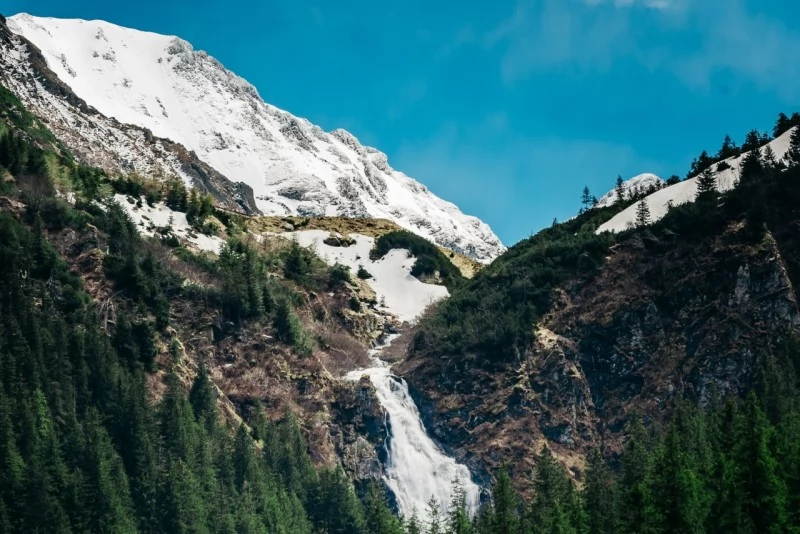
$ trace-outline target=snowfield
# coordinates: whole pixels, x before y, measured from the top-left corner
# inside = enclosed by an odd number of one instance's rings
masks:
[[[427,306],[449,295],[447,288],[443,286],[424,283],[409,274],[416,258],[410,256],[407,250],[394,249],[381,259],[374,261],[370,259],[369,254],[375,242],[374,238],[357,234],[349,234],[356,242],[348,247],[336,247],[325,244],[324,240],[332,234],[326,230],[306,230],[280,234],[289,239],[296,239],[301,246],[312,249],[329,265],[339,263],[350,267],[351,276],[355,277],[360,264],[374,277],[366,281],[374,291],[379,302],[385,304],[382,309],[396,315],[402,321],[413,322]]]
[[[421,184],[389,166],[387,156],[374,148],[364,146],[346,130],[327,131],[264,102],[252,85],[223,67],[218,61],[179,38],[124,28],[106,22],[45,18],[21,14],[7,19],[10,30],[28,39],[40,49],[50,69],[80,97],[106,117],[149,129],[154,135],[180,143],[197,154],[199,158],[234,182],[242,181],[252,187],[259,210],[268,215],[335,216],[385,218],[436,243],[486,263],[506,250],[496,235],[481,220],[464,214],[453,204],[440,199]],[[8,64],[25,71],[24,52],[4,50]],[[25,82],[13,88],[24,99],[33,82],[20,73]],[[132,150],[136,143],[120,142],[120,150]],[[95,119],[88,113],[80,118],[91,126]],[[58,119],[58,102],[49,103]]]
[[[632,191],[645,191],[655,185],[662,186],[665,180],[654,174],[646,173],[641,174],[623,182],[622,187],[625,195],[629,197]],[[601,208],[613,205],[617,200],[617,193],[616,188],[611,190],[599,199],[595,207]]]
[[[397,316],[400,321],[413,322],[429,305],[449,296],[447,287],[424,283],[409,274],[416,259],[406,250],[394,249],[381,259],[374,261],[368,256],[374,245],[374,238],[357,234],[348,235],[355,242],[348,247],[333,247],[322,242],[332,234],[323,230],[307,230],[273,235],[295,240],[303,247],[310,248],[324,261],[331,266],[337,263],[349,266],[352,278],[356,276],[359,266],[363,266],[373,277],[366,281],[376,294],[380,309]],[[141,234],[154,237],[157,227],[169,227],[176,236],[190,243],[200,250],[218,254],[226,241],[216,236],[209,236],[195,232],[188,223],[185,213],[174,211],[160,202],[151,207],[144,203],[139,207],[129,201],[126,195],[116,194],[113,199],[119,203],[131,218]]]
[[[193,230],[187,220],[185,213],[174,211],[161,202],[157,203],[152,208],[142,201],[142,207],[131,204],[126,195],[115,194],[114,198],[123,208],[131,218],[141,234],[154,237],[156,227],[170,227],[176,236],[191,243],[200,250],[209,252],[218,253],[225,242],[217,236],[209,236],[197,233]]]
[[[693,202],[696,198],[698,176],[659,190],[643,199],[649,206],[651,222],[659,220],[667,213],[670,203],[675,206],[688,202]],[[732,189],[738,182],[740,174],[740,165],[748,153],[745,153],[737,157],[724,160],[731,167],[715,173],[717,182],[717,189],[722,192]],[[601,233],[606,231],[619,232],[631,228],[636,222],[637,202],[627,208],[599,227],[595,233]],[[788,150],[790,139],[793,128],[772,141],[768,144],[775,154],[777,160],[783,160]],[[763,153],[767,145],[759,149]],[[715,164],[713,168],[716,170],[719,164]]]

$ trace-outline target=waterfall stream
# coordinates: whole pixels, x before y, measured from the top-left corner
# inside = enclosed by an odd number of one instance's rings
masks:
[[[452,499],[454,482],[459,481],[466,495],[467,508],[472,515],[479,505],[480,487],[472,481],[469,469],[443,453],[427,434],[418,409],[409,393],[407,383],[403,379],[391,374],[390,366],[380,359],[381,348],[372,351],[372,367],[351,372],[345,377],[350,380],[357,380],[366,375],[370,378],[380,403],[387,414],[390,433],[388,444],[388,458],[385,467],[384,481],[394,494],[400,513],[409,518],[415,509],[422,520],[426,517],[427,504],[432,496],[437,500],[442,511],[446,512]],[[391,342],[391,337],[384,348]]]

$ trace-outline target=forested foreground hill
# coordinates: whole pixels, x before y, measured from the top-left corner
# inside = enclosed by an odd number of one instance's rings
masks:
[[[353,410],[353,398],[370,399],[361,384],[335,385],[329,371],[336,365],[358,365],[359,343],[334,328],[342,310],[361,307],[345,269],[329,268],[308,252],[288,244],[271,248],[246,238],[238,220],[172,182],[162,185],[135,177],[112,176],[75,162],[61,144],[8,93],[0,89],[0,498],[0,532],[419,533],[790,532],[800,526],[800,413],[797,402],[797,350],[793,335],[759,327],[749,334],[760,339],[768,357],[759,356],[747,377],[755,393],[741,399],[710,395],[703,411],[691,402],[670,401],[673,417],[643,426],[630,419],[627,440],[607,460],[593,453],[577,478],[562,466],[564,446],[556,441],[527,455],[524,473],[513,445],[497,453],[490,498],[472,521],[466,514],[463,492],[441,510],[433,504],[423,525],[413,517],[402,520],[391,513],[381,485],[360,483],[357,492],[347,442],[335,444],[332,429],[323,441],[304,421]],[[744,233],[734,241],[770,266],[776,243],[789,243],[793,225],[774,229],[771,242],[764,229],[794,213],[793,170],[781,169],[736,196],[714,199],[709,210],[687,211],[651,230],[661,245],[636,233],[620,237],[620,246],[657,253],[682,234],[702,240],[724,229]],[[195,231],[223,233],[228,242],[217,257],[186,249],[169,227],[157,228],[154,238],[142,238],[122,207],[111,201],[116,192],[139,202],[165,202],[187,216]],[[589,239],[579,226],[608,215],[598,211],[533,239],[561,242],[560,255],[533,247],[546,258],[572,258],[578,271],[589,280],[612,245],[607,236]],[[486,321],[482,346],[499,381],[505,378],[504,362],[516,362],[523,351],[487,352],[514,337],[519,320],[498,331],[498,323]],[[497,278],[520,257],[523,265],[534,262],[522,246],[474,280],[455,284],[454,301],[468,314],[465,293]],[[409,365],[417,365],[432,336],[442,334],[429,323],[415,339]],[[508,405],[483,421],[495,424],[515,416],[526,403],[510,396]],[[491,369],[476,360],[456,360],[446,368],[455,381],[472,368]],[[517,428],[514,439],[536,441],[536,427]],[[793,276],[793,248],[780,249],[788,277]],[[518,495],[508,471],[533,489]],[[792,316],[791,308],[776,306],[773,317]],[[440,348],[458,354],[454,338]],[[729,211],[747,214],[732,226]],[[571,361],[569,355],[557,354],[553,361]],[[770,204],[762,211],[752,197]],[[546,292],[534,302],[550,302]],[[299,412],[275,413],[286,406]],[[475,380],[476,392],[487,383]]]
[[[599,487],[618,489],[622,525],[601,531],[777,532],[798,526],[798,380],[798,290],[800,279],[800,132],[793,130],[787,156],[778,161],[767,145],[754,147],[741,161],[739,185],[724,193],[717,192],[714,173],[704,173],[705,183],[691,203],[673,206],[664,218],[652,224],[644,212],[640,223],[621,233],[597,233],[597,228],[638,199],[586,210],[568,222],[557,224],[516,245],[459,288],[418,326],[406,360],[396,368],[410,385],[430,429],[452,453],[490,481],[503,463],[526,498],[536,502],[542,496],[540,455],[544,446],[569,470],[571,477],[588,492],[599,467],[588,460],[599,451],[616,473]],[[610,500],[602,508],[613,510]]]
[[[208,377],[213,354],[238,348],[231,340],[257,331],[270,332],[272,361],[311,361],[327,338],[299,318],[305,308],[303,291],[324,289],[348,303],[347,272],[330,268],[295,245],[270,251],[235,236],[236,221],[226,220],[229,242],[217,258],[185,250],[166,227],[158,239],[143,239],[120,206],[110,201],[114,190],[180,205],[200,231],[213,211],[209,203],[171,184],[161,189],[139,178],[110,178],[98,169],[79,165],[15,98],[0,88],[3,121],[0,125],[0,475],[0,531],[32,533],[91,532],[371,532],[377,521],[401,528],[385,504],[383,490],[373,485],[361,501],[344,469],[313,458],[294,415],[268,418],[267,405],[278,402],[278,391],[267,397],[258,388],[237,397],[219,389]],[[200,340],[186,337],[197,321],[217,348],[209,354]],[[314,367],[297,363],[292,373],[301,378]],[[252,387],[243,373],[241,389]]]

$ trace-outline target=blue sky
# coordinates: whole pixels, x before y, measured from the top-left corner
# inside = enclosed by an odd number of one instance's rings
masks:
[[[459,0],[381,2],[373,0],[246,2],[208,0],[116,2],[35,0],[5,0],[2,8],[5,15],[23,11],[42,16],[97,18],[124,25],[183,37],[253,83],[266,101],[327,128],[346,127],[364,142],[387,152],[391,164],[429,186],[436,193],[489,223],[506,244],[511,244],[557,219],[566,219],[576,212],[581,189],[587,184],[598,196],[611,188],[618,173],[626,178],[642,172],[684,175],[692,158],[704,148],[716,151],[727,131],[740,143],[749,128],[770,129],[778,112],[800,110],[800,6],[796,0]]]

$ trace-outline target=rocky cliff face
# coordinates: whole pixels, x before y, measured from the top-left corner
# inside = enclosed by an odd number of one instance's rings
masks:
[[[12,32],[4,22],[0,22],[0,82],[17,95],[29,111],[38,116],[80,161],[103,169],[111,175],[119,173],[156,177],[181,179],[212,195],[221,206],[248,214],[258,214],[252,189],[244,182],[233,182],[199,159],[195,153],[179,143],[155,136],[149,129],[121,122],[99,112],[78,95],[51,70],[41,50],[25,38]]]
[[[390,324],[366,311],[356,315],[347,309],[349,293],[324,293],[306,292],[303,296],[305,303],[298,308],[304,322],[320,341],[321,347],[310,356],[300,356],[267,334],[269,327],[255,322],[233,327],[211,308],[176,300],[171,301],[170,324],[159,343],[159,360],[162,371],[151,375],[148,380],[154,397],[158,399],[165,389],[163,371],[171,360],[169,345],[176,344],[179,348],[179,373],[189,387],[201,361],[205,362],[223,413],[235,424],[252,414],[251,410],[259,403],[270,418],[277,420],[285,417],[287,409],[291,410],[304,432],[311,456],[318,465],[333,466],[340,463],[356,482],[379,480],[383,474],[383,455],[388,432],[385,414],[369,381],[353,382],[341,378],[346,372],[368,365],[367,347],[370,340]],[[103,302],[104,316],[111,330],[119,313],[129,305],[105,275],[103,261],[109,240],[104,233],[90,225],[84,230],[65,229],[49,234],[47,239],[56,246],[73,271],[81,277],[89,293],[99,302]],[[188,270],[155,249],[159,259],[191,279],[204,279],[201,273]],[[25,206],[6,197],[0,197],[0,210],[23,216]]]
[[[652,421],[663,420],[676,400],[684,396],[705,405],[715,398],[741,394],[752,387],[760,360],[771,357],[800,326],[797,299],[790,273],[796,268],[796,253],[783,251],[794,242],[788,229],[797,225],[786,225],[786,241],[767,232],[754,239],[741,223],[730,223],[722,233],[708,237],[656,236],[648,232],[638,232],[613,247],[599,273],[588,278],[576,277],[558,287],[551,309],[536,326],[535,342],[515,361],[490,365],[474,356],[455,356],[449,359],[426,358],[413,353],[398,369],[412,385],[436,437],[483,475],[506,460],[521,477],[530,472],[533,455],[546,442],[580,478],[585,451],[603,445],[609,454],[619,449],[623,431],[634,413]]]

